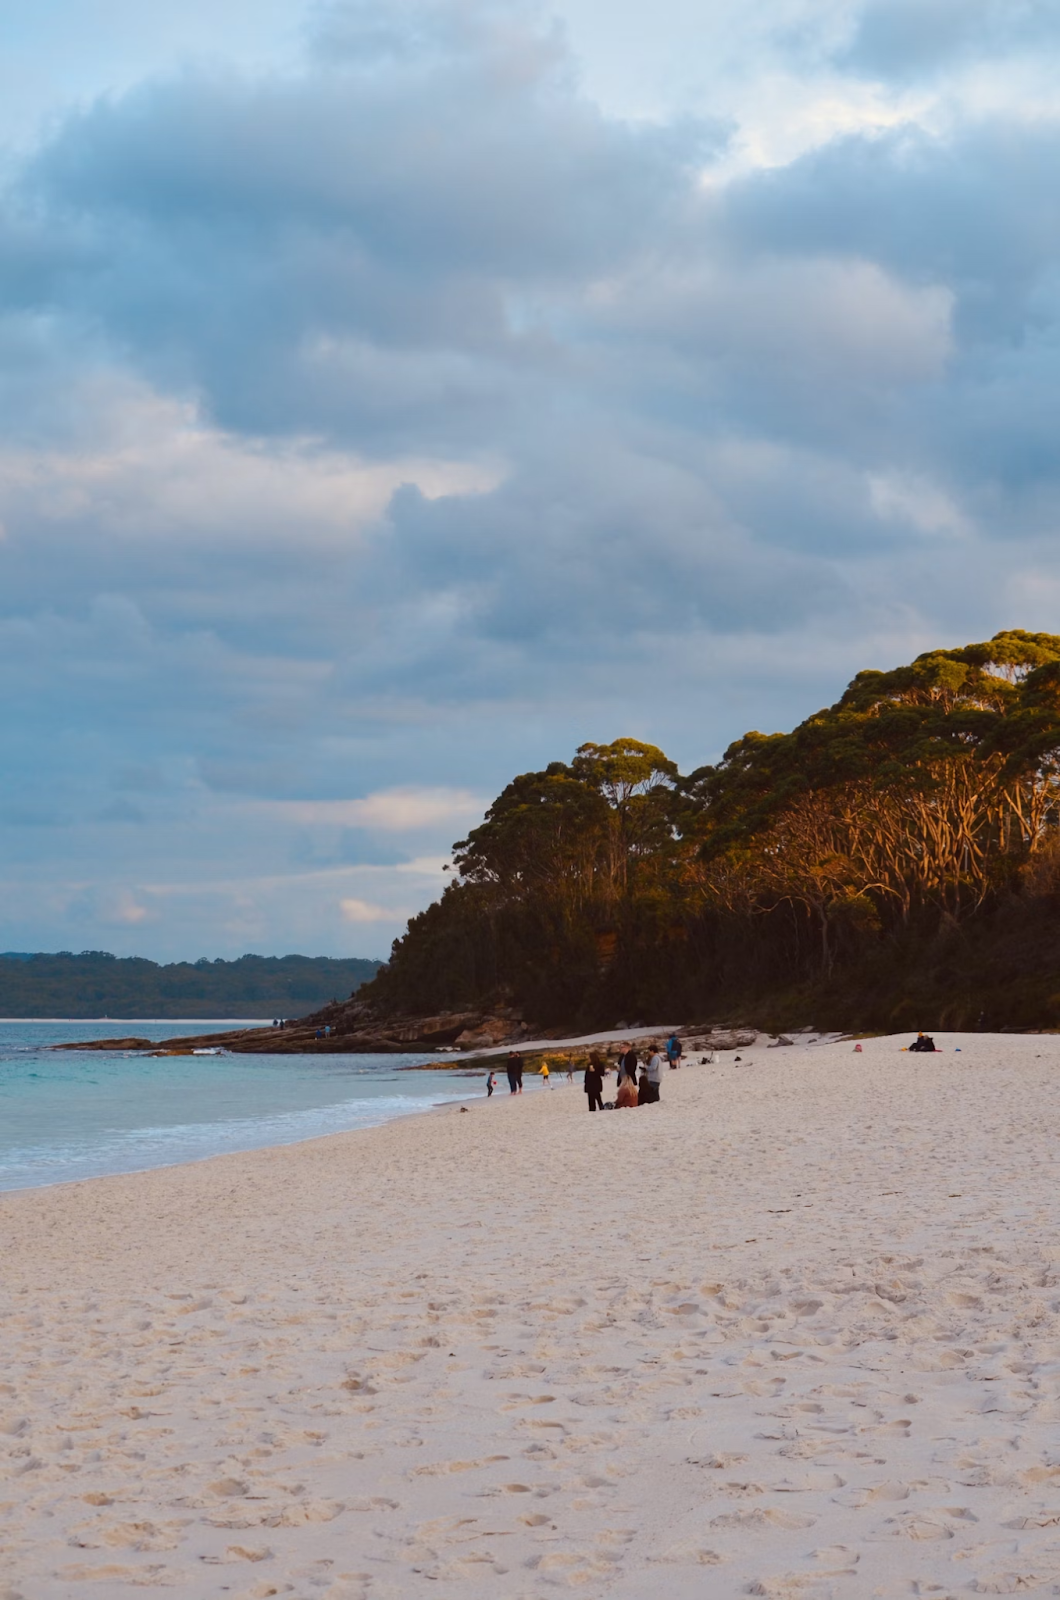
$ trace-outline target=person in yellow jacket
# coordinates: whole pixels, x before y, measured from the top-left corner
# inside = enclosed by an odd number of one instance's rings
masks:
[[[551,1089],[550,1073],[547,1059],[543,1058],[540,1070],[540,1074],[545,1085]]]

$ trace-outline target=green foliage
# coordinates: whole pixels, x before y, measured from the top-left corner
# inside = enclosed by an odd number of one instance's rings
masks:
[[[91,952],[0,956],[0,1015],[8,1017],[130,1018],[231,1017],[263,1018],[281,1015],[294,1017],[317,1009],[334,998],[344,998],[377,973],[379,962],[362,959],[311,958],[293,955],[275,959],[248,954],[234,961],[208,960],[159,966],[144,958],[118,958],[106,952]]]
[[[398,1011],[513,1001],[538,1023],[610,1022],[621,1016],[728,1010],[767,995],[780,1005],[807,1006],[814,996],[841,1012],[843,984],[857,981],[876,1021],[890,1022],[888,985],[900,982],[925,1005],[933,972],[937,989],[958,988],[961,962],[990,947],[990,927],[1045,926],[1041,907],[1053,892],[1060,835],[1060,636],[1012,630],[961,649],[930,651],[892,672],[860,671],[837,702],[785,734],[748,733],[728,748],[722,761],[683,778],[661,750],[631,739],[581,746],[571,761],[513,779],[454,857],[460,876],[439,903],[414,921],[365,997]],[[981,971],[969,994],[990,990]],[[931,952],[950,951],[940,966]]]

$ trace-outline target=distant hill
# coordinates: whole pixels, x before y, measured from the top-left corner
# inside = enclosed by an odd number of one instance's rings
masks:
[[[338,959],[292,955],[281,957],[244,956],[232,961],[202,959],[193,963],[157,964],[141,957],[120,958],[103,951],[46,953],[0,953],[0,1017],[37,1017],[141,1019],[150,1018],[248,1018],[297,1017],[336,999],[344,999],[374,976],[381,963],[367,958]]]

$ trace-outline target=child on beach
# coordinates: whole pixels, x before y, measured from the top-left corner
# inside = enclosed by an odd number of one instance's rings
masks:
[[[550,1073],[547,1059],[543,1058],[540,1073],[545,1086],[551,1089]]]
[[[492,1097],[496,1084],[495,1076],[492,1070],[488,1073],[487,1080],[487,1098]]]

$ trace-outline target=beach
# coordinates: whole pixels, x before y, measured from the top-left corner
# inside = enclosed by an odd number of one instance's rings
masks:
[[[0,1196],[3,1368],[0,1374],[0,1600],[57,1600],[167,1588],[189,1599],[406,1600],[421,1594],[519,1600],[569,1591],[628,1600],[756,1595],[794,1600],[1060,1592],[1060,1250],[1056,1128],[1060,1111],[1060,1037],[937,1034],[938,1055],[902,1054],[908,1037],[741,1051],[665,1074],[660,1105],[589,1116],[579,1084],[450,1106],[366,1130],[152,1171]]]

